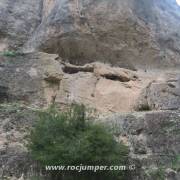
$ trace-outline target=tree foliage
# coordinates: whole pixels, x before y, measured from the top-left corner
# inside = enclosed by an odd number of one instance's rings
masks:
[[[64,112],[58,112],[55,108],[51,108],[48,110],[39,114],[39,119],[31,133],[30,138],[29,147],[32,157],[39,162],[42,166],[51,165],[55,166],[56,165],[70,166],[83,164],[84,165],[104,165],[108,166],[117,165],[125,165],[127,160],[128,152],[127,147],[124,145],[115,141],[113,134],[109,133],[107,128],[100,124],[94,123],[92,118],[88,117],[86,109],[83,105],[73,105],[70,109]],[[59,180],[62,174],[66,174],[65,177],[69,177],[73,176],[73,180],[78,176],[77,180],[82,178],[80,177],[88,176],[84,179],[91,179],[93,176],[93,180],[97,178],[100,179],[106,177],[107,180],[109,176],[110,177],[121,177],[125,172],[99,172],[98,173],[88,172],[79,173],[75,172],[53,172],[54,180],[57,176]]]

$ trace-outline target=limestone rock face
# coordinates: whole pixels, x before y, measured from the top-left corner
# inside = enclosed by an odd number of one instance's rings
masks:
[[[44,108],[51,104],[55,104],[59,108],[75,103],[82,103],[91,108],[108,124],[112,127],[118,140],[130,146],[130,156],[138,171],[132,173],[132,180],[146,180],[159,179],[158,174],[163,172],[159,168],[162,163],[164,179],[171,180],[180,179],[179,170],[174,162],[180,153],[179,139],[180,119],[180,9],[175,0],[23,0],[0,0],[0,7],[0,178],[7,175],[15,179],[33,174],[30,168],[32,162],[28,160],[25,137],[36,118],[33,108]],[[4,53],[7,49],[16,51],[10,56]],[[21,104],[15,108],[12,103]]]
[[[23,46],[23,45],[28,39],[40,23],[41,22],[41,18],[42,0],[24,0],[23,2],[20,0],[1,0],[0,5],[0,51],[11,49],[15,50]]]
[[[111,126],[115,134],[119,137],[119,141],[126,143],[130,148],[130,155],[132,159],[132,164],[136,164],[136,170],[132,172],[133,176],[132,179],[137,180],[146,179],[144,180],[158,179],[160,178],[169,180],[173,179],[174,180],[179,179],[180,175],[178,171],[179,161],[177,161],[180,151],[180,144],[178,143],[180,138],[180,134],[178,133],[180,125],[180,111],[158,111],[156,112],[144,112],[121,114],[115,114],[105,118],[101,120],[104,121]],[[162,175],[158,175],[160,171]]]
[[[59,87],[60,82],[62,78],[62,73],[60,65],[56,60],[57,55],[50,55],[43,53],[37,53],[34,54],[19,55],[15,57],[7,57],[1,56],[0,59],[0,95],[1,93],[0,100],[2,102],[17,102],[19,101],[28,104],[33,104],[38,106],[42,106],[51,102],[53,95]]]
[[[20,102],[31,105],[45,107],[49,104],[54,103],[60,107],[65,105],[66,106],[72,103],[82,103],[102,113],[110,112],[129,111],[133,110],[133,108],[141,92],[148,84],[150,80],[145,80],[141,82],[142,78],[138,79],[138,73],[127,69],[111,67],[111,66],[100,63],[87,64],[86,66],[78,66],[61,63],[61,62],[57,55],[52,55],[44,53],[31,53],[15,56],[17,57],[8,57],[0,56],[0,79],[1,83],[0,88],[0,103],[9,102]]]
[[[45,107],[52,103],[54,103],[60,107],[62,106],[66,106],[72,103],[82,103],[95,110],[101,113],[126,112],[130,111],[159,110],[176,110],[180,108],[179,89],[179,79],[180,75],[179,71],[175,72],[169,71],[148,72],[136,71],[111,66],[107,64],[99,63],[91,63],[84,66],[78,66],[63,62],[57,55],[42,53],[31,53],[14,56],[16,57],[9,57],[1,56],[0,59],[0,102],[20,102],[37,106]]]
[[[14,50],[23,48],[25,52],[41,50],[50,53],[58,53],[63,59],[67,59],[73,64],[83,64],[96,61],[106,62],[118,66],[132,69],[139,68],[162,68],[173,67],[179,65],[180,41],[179,26],[180,9],[175,0],[146,0],[113,0],[109,1],[105,0],[100,1],[96,0],[75,0],[71,1],[67,0],[34,0],[30,1],[26,0],[22,4],[20,0],[8,1],[2,0],[0,4],[0,50],[15,49]]]
[[[0,107],[0,152],[1,156],[0,161],[0,177],[1,179],[5,179],[7,178],[16,180],[21,177],[22,174],[27,174],[27,172],[32,173],[31,164],[32,166],[32,161],[28,155],[27,146],[26,148],[27,140],[25,137],[34,123],[34,121],[37,117],[37,112],[36,114],[34,110],[26,108],[25,106],[15,105],[5,104],[1,104]]]
[[[64,74],[64,78],[61,82],[60,89],[57,93],[55,103],[60,104],[70,104],[74,102],[83,103],[103,113],[108,112],[118,112],[137,111],[160,110],[176,110],[180,108],[180,103],[179,94],[180,90],[179,77],[179,70],[151,71],[146,72],[142,71],[133,71],[126,69],[109,66],[111,65],[100,63],[92,63],[85,66],[78,66],[67,64],[65,63],[63,67]]]
[[[149,109],[154,110],[175,110],[180,109],[180,76],[179,72],[173,72],[169,73],[167,72],[164,76],[164,77],[159,78],[149,83],[149,85],[142,91],[141,96],[138,100],[137,106],[142,107],[149,107]]]
[[[59,91],[57,93],[55,103],[60,105],[63,104],[70,104],[74,102],[79,103],[83,103],[90,107],[99,111],[100,112],[105,113],[110,112],[129,111],[133,110],[134,104],[135,106],[136,101],[140,94],[143,87],[146,87],[147,82],[141,83],[137,76],[139,76],[135,72],[125,69],[120,68],[116,68],[100,63],[93,63],[85,66],[72,66],[65,64],[64,69],[63,67],[64,72],[64,76],[61,82]]]
[[[180,35],[178,30],[180,27],[179,23],[180,13],[180,9],[174,0],[146,0],[113,0],[109,1],[105,0],[100,1],[96,0],[76,0],[72,1],[66,0],[52,0],[50,1],[44,1],[44,6],[45,12],[41,23],[30,38],[25,47],[26,51],[30,51],[39,49],[51,53],[57,53],[65,59],[69,59],[70,62],[74,64],[83,64],[94,61],[108,62],[114,65],[133,69],[142,67],[149,68],[159,68],[172,67],[180,64],[179,60],[180,46]]]

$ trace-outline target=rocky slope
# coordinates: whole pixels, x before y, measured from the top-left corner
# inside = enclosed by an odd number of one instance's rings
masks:
[[[132,180],[157,179],[159,174],[169,180],[179,179],[179,167],[173,163],[180,154],[179,142],[180,116],[180,34],[180,8],[174,0],[96,0],[27,0],[23,3],[19,0],[1,0],[0,5],[0,51],[18,51],[8,57],[7,54],[1,53],[0,58],[0,155],[0,178],[5,179],[5,176],[16,179],[22,175],[29,176],[36,172],[29,167],[33,164],[28,158],[27,153],[25,137],[36,118],[34,111],[40,108],[45,108],[52,103],[61,108],[75,102],[84,104],[95,111],[105,122],[114,128],[119,140],[129,144],[131,158],[137,167],[137,171],[133,172]],[[21,169],[22,163],[25,168]]]

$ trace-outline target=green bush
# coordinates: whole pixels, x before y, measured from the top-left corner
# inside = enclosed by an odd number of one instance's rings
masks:
[[[55,108],[51,108],[45,112],[41,112],[39,115],[39,119],[35,125],[30,135],[29,149],[33,158],[39,162],[43,167],[47,165],[55,166],[56,165],[70,166],[75,165],[79,165],[81,164],[90,166],[95,165],[105,165],[109,166],[114,165],[126,165],[128,153],[128,149],[125,145],[116,142],[112,134],[107,131],[109,130],[102,125],[93,122],[92,119],[87,116],[87,111],[83,105],[74,105],[68,110],[64,112],[58,112]],[[53,179],[57,179],[60,180],[63,175],[63,180],[70,179],[74,180],[77,178],[78,180],[91,179],[93,180],[98,179],[98,180],[103,179],[120,179],[124,176],[125,172],[123,171],[112,171],[114,172],[106,171],[94,173],[92,172],[84,172],[80,173],[76,172],[56,172],[52,172]]]
[[[16,52],[12,51],[3,51],[5,52],[1,52],[0,54],[7,57],[15,57],[17,55]]]
[[[165,178],[165,172],[164,168],[161,167],[155,170],[151,170],[150,175],[151,178],[155,180],[164,180]]]
[[[176,171],[180,171],[180,154],[179,154],[177,155],[176,155],[172,162],[172,169]]]

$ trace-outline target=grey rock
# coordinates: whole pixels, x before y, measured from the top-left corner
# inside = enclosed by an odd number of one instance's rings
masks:
[[[125,143],[129,146],[130,152],[131,162],[136,164],[137,171],[132,172],[133,174],[133,179],[139,179],[137,180],[147,179],[149,180],[154,178],[150,172],[151,168],[156,166],[157,171],[161,171],[162,167],[162,174],[165,179],[165,175],[168,174],[167,176],[171,177],[171,179],[176,180],[176,177],[179,177],[179,172],[176,174],[172,173],[176,171],[176,169],[173,169],[172,165],[176,158],[180,152],[180,143],[179,145],[180,137],[180,111],[160,111],[154,112],[153,111],[149,112],[129,113],[123,114],[115,114],[105,118],[103,118],[100,120],[108,124],[119,138],[119,140]],[[164,171],[169,168],[173,170],[168,173]]]
[[[18,105],[1,104],[0,107],[0,141],[2,145],[3,143],[5,148],[0,147],[0,179],[5,179],[5,175],[7,177],[13,178],[13,176],[18,177],[20,177],[22,173],[27,173],[27,171],[30,171],[30,166],[32,162],[32,161],[29,156],[27,151],[27,147],[25,146],[26,142],[27,141],[25,137],[30,129],[33,125],[35,121],[37,115],[34,110],[26,108],[25,106]]]
[[[179,59],[180,35],[178,31],[180,27],[179,23],[180,9],[174,0],[158,0],[160,1],[152,0],[143,1],[145,0],[113,0],[109,1],[105,0],[101,1],[95,0],[83,0],[67,1],[55,0],[48,4],[44,3],[47,12],[43,19],[43,20],[25,46],[25,51],[40,50],[50,53],[57,53],[64,58],[64,60],[68,59],[73,64],[83,64],[95,61],[107,62],[114,65],[132,69],[142,68],[164,68],[175,67],[180,64]]]
[[[143,90],[137,103],[138,109],[140,110],[146,107],[150,109],[148,110],[176,110],[180,109],[180,74],[175,72],[173,73],[167,74],[165,78],[158,81],[153,81]]]
[[[169,180],[174,180],[178,179],[177,176],[177,172],[172,169],[168,168],[168,170],[167,168],[165,172],[166,174],[166,178]]]
[[[41,18],[42,0],[34,0],[28,1],[30,0],[24,0],[22,4],[22,0],[1,0],[0,5],[0,51],[1,51],[9,49],[13,49],[15,50],[23,46],[23,45],[33,33],[34,31],[41,22]]]
[[[15,50],[23,48],[26,52],[39,50],[51,53],[57,53],[61,56],[73,64],[85,64],[90,62],[99,61],[131,69],[146,68],[146,69],[157,68],[161,68],[178,67],[180,64],[179,60],[180,46],[180,35],[178,30],[180,27],[179,23],[180,11],[180,7],[176,4],[175,0],[161,0],[157,1],[153,0],[115,0],[109,1],[105,0],[101,1],[93,0],[76,0],[72,1],[64,0],[40,0],[24,1],[23,3],[19,0],[10,1],[2,0],[0,4],[0,51],[11,49]]]
[[[32,54],[28,54],[18,55],[14,57],[8,57],[0,56],[0,64],[2,67],[0,71],[0,80],[1,84],[0,89],[0,95],[1,93],[0,100],[2,102],[15,102],[19,101],[23,102],[27,104],[32,104],[40,106],[47,104],[51,101],[51,94],[56,90],[52,89],[57,87],[48,88],[53,82],[54,86],[59,86],[60,81],[62,78],[62,73],[60,65],[55,59],[57,58],[57,55],[50,55],[43,53],[38,53]],[[47,94],[46,92],[47,88],[49,90]]]

